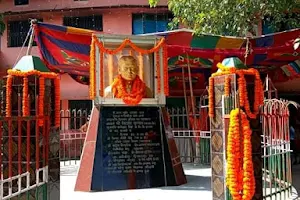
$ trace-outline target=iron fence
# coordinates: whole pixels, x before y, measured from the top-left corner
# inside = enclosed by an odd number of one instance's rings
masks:
[[[199,127],[194,127],[190,120],[195,117],[199,122],[200,113],[192,116],[187,114],[185,107],[180,108],[173,108],[168,110],[170,116],[171,126],[173,130],[173,135],[179,152],[183,163],[210,164],[210,133],[207,129],[203,130],[204,129],[200,130]],[[61,119],[60,142],[60,160],[63,165],[71,165],[74,163],[76,164],[80,159],[81,154],[84,142],[86,135],[86,130],[88,123],[88,117],[90,114],[91,110],[87,109],[74,109],[72,110],[61,110]]]
[[[88,125],[89,116],[91,111],[87,109],[74,109],[72,110],[61,110],[61,119],[60,142],[60,161],[65,165],[72,165],[72,160],[76,162],[80,160],[81,153],[86,135],[86,132]]]
[[[288,105],[293,104],[293,102],[275,99],[266,100],[263,108],[261,117],[263,134],[262,135],[262,142],[263,174],[263,199],[289,199],[292,191],[292,182],[291,161],[290,156],[291,152],[290,145],[289,120],[289,112]]]
[[[201,109],[196,108],[195,114],[189,114],[185,107],[179,107],[177,108],[171,108],[167,110],[170,116],[170,121],[173,132],[173,136],[174,136],[181,159],[182,163],[206,164],[210,164],[210,133],[208,123],[209,125],[209,119],[206,113],[206,106]]]

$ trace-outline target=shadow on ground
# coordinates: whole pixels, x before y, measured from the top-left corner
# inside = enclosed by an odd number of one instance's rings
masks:
[[[187,181],[187,183],[183,185],[179,186],[173,186],[163,187],[160,189],[165,190],[196,190],[196,191],[200,190],[211,191],[211,187],[210,182],[211,184],[211,178],[209,177],[205,177],[193,175],[186,175]]]
[[[296,164],[298,165],[292,165],[292,180],[293,186],[297,191],[299,198],[297,199],[300,199],[300,194],[299,196],[300,192],[300,164]]]

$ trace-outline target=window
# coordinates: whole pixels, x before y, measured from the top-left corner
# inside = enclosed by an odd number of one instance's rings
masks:
[[[28,5],[29,4],[29,0],[14,0],[14,4],[17,6],[18,5]]]
[[[25,41],[27,36],[30,29],[30,21],[28,20],[24,20],[22,21],[12,21],[8,22],[8,33],[9,31],[8,38],[8,47],[21,47]],[[29,35],[28,37],[25,46],[28,46],[29,39]],[[38,21],[42,22],[43,21],[42,19],[38,19]],[[36,46],[36,44],[37,43],[33,42],[33,46]]]
[[[141,34],[157,32],[162,32],[167,30],[168,28],[168,23],[172,20],[173,16],[169,13],[153,14],[147,14],[143,13],[145,14],[133,14],[132,19],[133,22],[132,27],[132,33],[135,34]]]
[[[92,30],[101,31],[103,30],[103,26],[102,17],[101,15],[94,15],[92,16],[72,17],[64,17],[63,21],[63,25],[66,26],[72,26],[72,27],[88,29]]]

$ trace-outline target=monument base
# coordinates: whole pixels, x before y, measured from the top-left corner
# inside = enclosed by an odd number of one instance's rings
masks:
[[[105,106],[101,107],[94,107],[91,116],[91,118],[82,154],[80,167],[75,187],[75,191],[104,191],[128,189],[137,189],[180,185],[186,183],[186,179],[170,126],[166,111],[165,109],[157,106],[146,107],[144,106],[126,107],[122,106]]]

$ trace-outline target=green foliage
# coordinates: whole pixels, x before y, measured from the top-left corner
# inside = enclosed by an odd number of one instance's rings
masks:
[[[168,0],[168,5],[169,9],[174,15],[173,26],[181,22],[185,27],[190,28],[195,30],[196,34],[202,33],[222,35],[241,36],[245,36],[248,31],[253,32],[254,25],[258,24],[265,18],[269,19],[273,30],[278,31],[282,29],[282,25],[289,28],[300,28],[300,12],[295,13],[294,11],[300,9],[300,0]],[[155,7],[160,0],[149,0],[150,7]],[[294,12],[292,17],[292,13]]]
[[[5,29],[4,19],[2,14],[0,12],[0,37],[2,35]]]

